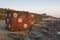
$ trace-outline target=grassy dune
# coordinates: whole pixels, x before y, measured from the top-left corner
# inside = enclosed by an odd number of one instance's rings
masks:
[[[5,14],[6,10],[13,10],[13,9],[1,8],[0,9],[0,20],[5,20]],[[50,16],[43,16],[42,14],[38,14],[38,15],[42,15],[42,18],[45,18],[54,17],[49,15]],[[36,15],[37,15],[37,14],[36,13]]]

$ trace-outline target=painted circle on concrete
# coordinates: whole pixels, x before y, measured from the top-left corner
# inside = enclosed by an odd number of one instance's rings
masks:
[[[16,18],[18,15],[19,14],[15,13],[12,15]]]
[[[22,18],[18,18],[18,22],[20,23],[24,20]]]
[[[28,27],[28,24],[24,24],[23,27],[26,28]]]

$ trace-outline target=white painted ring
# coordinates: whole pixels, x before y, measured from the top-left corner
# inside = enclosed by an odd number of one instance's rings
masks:
[[[18,15],[19,14],[15,13],[12,15],[16,18]]]
[[[20,23],[24,20],[22,18],[18,18],[18,22]]]

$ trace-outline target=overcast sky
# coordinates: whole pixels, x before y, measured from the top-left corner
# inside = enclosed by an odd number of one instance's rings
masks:
[[[0,8],[9,8],[17,10],[25,11],[34,12],[42,14],[43,13],[48,13],[46,14],[51,15],[56,17],[60,17],[60,0],[0,0]]]

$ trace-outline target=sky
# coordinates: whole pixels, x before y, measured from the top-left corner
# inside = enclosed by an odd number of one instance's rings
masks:
[[[0,0],[0,8],[8,8],[17,10],[22,11],[27,11],[40,14],[45,13],[47,13],[47,15],[51,15],[57,17],[59,17],[60,19],[60,0]]]

